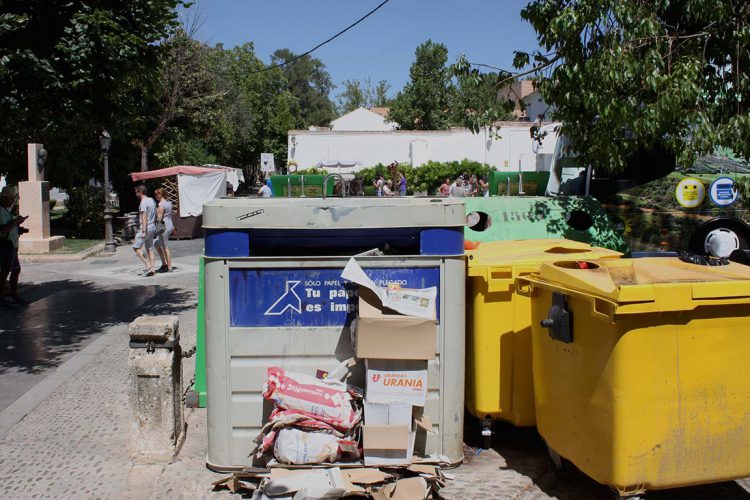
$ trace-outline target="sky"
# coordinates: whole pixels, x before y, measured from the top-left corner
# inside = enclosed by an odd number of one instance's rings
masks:
[[[416,47],[428,39],[442,43],[449,49],[449,63],[453,63],[462,52],[472,62],[482,63],[510,70],[514,50],[531,51],[537,47],[534,31],[520,16],[520,11],[529,0],[390,0],[380,10],[346,33],[311,54],[323,61],[337,87],[330,93],[333,99],[342,91],[342,81],[349,79],[371,79],[374,85],[379,79],[390,82],[392,96],[407,83]],[[196,8],[201,12],[202,22],[197,37],[212,44],[222,43],[228,48],[251,41],[259,58],[268,63],[273,50],[286,47],[296,53],[302,53],[340,31],[379,4],[383,0],[198,0]]]

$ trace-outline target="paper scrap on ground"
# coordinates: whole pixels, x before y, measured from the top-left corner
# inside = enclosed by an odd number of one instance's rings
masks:
[[[428,319],[435,319],[437,288],[433,287],[422,289],[392,288],[385,288],[377,286],[367,275],[354,258],[351,258],[342,272],[341,277],[373,291],[379,298],[383,306],[394,310],[402,314]]]

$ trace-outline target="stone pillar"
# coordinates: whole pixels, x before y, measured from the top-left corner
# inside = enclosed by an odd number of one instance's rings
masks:
[[[184,439],[185,433],[184,412],[182,402],[182,355],[179,343],[178,320],[177,316],[141,316],[129,325],[130,338],[129,367],[129,399],[132,415],[129,437],[132,457],[135,463],[149,464],[160,463],[171,463],[175,458]]]
[[[64,242],[64,236],[50,236],[49,194],[49,183],[44,180],[44,165],[46,161],[46,152],[41,144],[27,144],[28,164],[28,181],[19,183],[18,188],[20,200],[19,205],[19,213],[29,217],[22,226],[30,231],[21,236],[19,244],[19,254],[32,254],[47,253],[62,246]]]

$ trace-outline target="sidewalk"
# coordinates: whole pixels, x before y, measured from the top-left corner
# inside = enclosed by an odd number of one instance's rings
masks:
[[[205,468],[206,432],[206,409],[186,409],[188,433],[177,462],[163,466],[132,465],[126,441],[130,419],[126,390],[128,341],[127,323],[140,314],[177,314],[180,319],[181,344],[186,351],[195,345],[196,322],[197,258],[202,242],[176,242],[174,263],[181,270],[173,275],[141,278],[133,274],[139,267],[129,248],[120,248],[115,256],[94,257],[78,263],[27,264],[22,276],[30,291],[38,296],[34,317],[20,323],[40,325],[46,329],[79,329],[83,340],[76,339],[74,352],[64,351],[52,360],[34,386],[0,413],[0,497],[5,498],[241,498],[226,492],[211,492],[211,482],[221,476]],[[558,481],[549,466],[544,445],[533,430],[499,426],[495,449],[480,452],[467,446],[465,464],[453,471],[458,476],[441,492],[444,498],[471,499],[529,499],[558,498],[567,500],[613,498],[608,489],[579,474],[567,483]],[[101,296],[95,307],[106,313],[104,301],[113,301],[113,311],[124,305],[117,297],[141,297],[127,317],[77,319],[72,327],[65,308],[52,307],[61,294],[73,295],[90,302]],[[750,499],[750,485],[745,481],[650,493],[648,499],[686,498],[691,499]],[[185,390],[194,374],[194,357],[183,361]],[[0,315],[0,338],[5,335],[11,315]],[[48,353],[47,337],[39,337],[38,352]],[[0,378],[11,368],[6,362],[0,365]],[[53,283],[58,283],[50,295],[43,291]]]

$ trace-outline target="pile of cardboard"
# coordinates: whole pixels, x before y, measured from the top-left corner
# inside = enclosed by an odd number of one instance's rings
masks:
[[[217,487],[226,487],[235,492],[253,492],[253,498],[278,498],[309,499],[360,496],[377,499],[429,499],[443,486],[446,476],[440,467],[448,464],[444,457],[414,457],[414,451],[418,433],[434,433],[431,421],[424,411],[428,389],[427,374],[429,360],[435,358],[437,337],[436,304],[437,289],[433,288],[420,290],[376,286],[352,258],[341,276],[358,285],[358,315],[351,325],[353,346],[357,360],[365,364],[366,380],[363,398],[361,389],[351,388],[345,396],[333,380],[326,382],[311,380],[310,376],[286,372],[276,367],[269,369],[269,379],[264,396],[277,406],[264,432],[256,441],[260,447],[254,451],[267,455],[273,449],[275,458],[268,461],[266,468],[246,470],[213,483]],[[280,453],[279,436],[284,429],[292,429],[300,435],[305,458],[309,457],[312,443],[323,438],[333,440],[333,451],[323,459],[301,462],[286,459],[294,453]],[[351,400],[342,407],[306,407],[307,393],[312,395],[310,401],[320,406],[320,401]],[[320,397],[325,391],[339,391],[340,397]],[[297,383],[304,389],[289,391]],[[354,442],[354,450],[345,446]],[[359,420],[363,409],[364,421]]]
[[[319,467],[289,468],[278,465],[266,469],[256,468],[249,468],[213,482],[214,489],[224,489],[247,496],[251,495],[253,500],[317,500],[350,497],[370,498],[374,500],[425,500],[436,497],[440,488],[445,486],[445,481],[454,477],[443,473],[439,464],[426,459],[423,463],[414,463],[406,467],[381,468],[370,468],[355,464],[345,464],[335,467]]]

